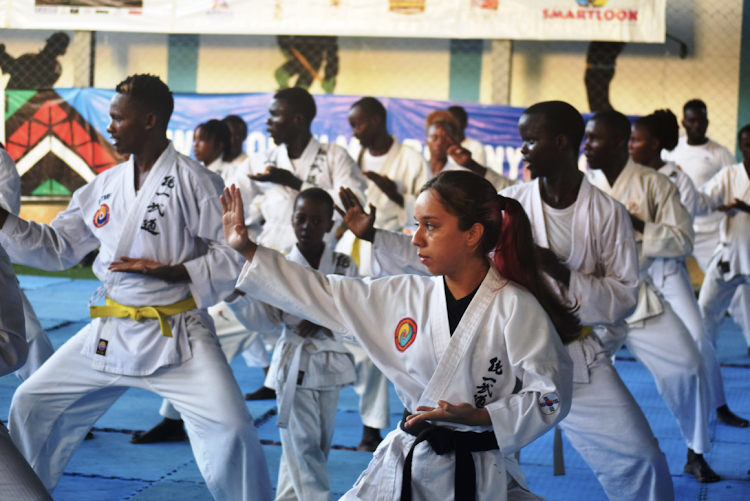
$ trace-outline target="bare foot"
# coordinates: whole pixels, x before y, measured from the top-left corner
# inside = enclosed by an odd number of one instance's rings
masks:
[[[733,413],[728,407],[729,406],[725,404],[717,409],[717,417],[718,421],[727,424],[731,426],[743,428],[750,426],[750,422],[749,421],[740,417]]]
[[[264,386],[252,393],[245,394],[244,398],[246,401],[267,400],[271,400],[276,399],[276,392],[272,389]]]
[[[133,444],[143,444],[182,441],[188,438],[183,425],[183,421],[165,418],[161,422],[148,431],[135,431],[130,441]]]
[[[711,483],[720,481],[721,477],[712,470],[701,454],[696,454],[693,450],[689,449],[688,451],[687,462],[684,467],[684,472],[694,475],[700,483]]]
[[[374,452],[377,448],[380,443],[383,440],[380,434],[380,430],[375,428],[371,428],[367,426],[364,426],[362,440],[355,450],[362,451]]]

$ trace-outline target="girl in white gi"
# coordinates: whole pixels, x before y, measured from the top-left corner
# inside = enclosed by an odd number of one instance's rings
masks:
[[[46,332],[43,328],[35,313],[31,304],[23,290],[21,292],[26,330],[26,340],[28,344],[28,356],[25,364],[15,372],[17,377],[23,381],[27,379],[54,353],[54,348]],[[0,143],[0,207],[15,215],[19,214],[21,206],[21,180],[12,158]]]
[[[699,190],[698,205],[698,213],[705,214],[712,210],[721,212],[725,215],[721,225],[721,235],[720,242],[708,267],[698,302],[705,321],[710,339],[715,342],[721,323],[738,286],[750,284],[750,125],[745,125],[738,134],[738,143],[744,162],[725,167]]]
[[[747,427],[749,422],[732,413],[727,404],[720,367],[714,344],[707,334],[687,269],[684,258],[657,258],[648,270],[653,283],[688,329],[699,348],[706,364],[712,396],[712,408],[717,410],[717,419],[721,422],[734,426]],[[671,151],[678,142],[679,129],[675,115],[670,110],[658,110],[652,114],[637,119],[633,125],[629,145],[629,152],[634,162],[649,167],[666,176],[678,187],[681,201],[692,217],[695,213],[696,201],[696,190],[690,178],[673,162],[662,161],[663,151]]]
[[[9,258],[1,244],[0,246],[0,377],[17,370],[25,364],[28,351],[24,326],[23,303],[20,289]],[[52,501],[51,497],[39,478],[13,443],[6,427],[0,421],[0,498],[16,501]]]
[[[419,226],[413,240],[422,261],[436,277],[404,275],[373,280],[323,275],[286,260],[279,254],[248,241],[238,190],[224,190],[225,230],[229,242],[249,260],[237,284],[243,292],[330,329],[355,338],[392,382],[406,410],[404,422],[381,442],[368,468],[343,500],[410,500],[539,499],[527,490],[522,472],[511,454],[542,435],[562,419],[570,407],[572,364],[560,340],[574,337],[581,328],[570,309],[560,304],[548,289],[536,266],[529,223],[519,203],[498,195],[490,183],[469,172],[445,172],[426,184],[414,210]],[[426,421],[443,422],[439,427]],[[347,224],[359,224],[347,217]]]
[[[353,136],[359,141],[362,148],[357,159],[358,164],[368,181],[365,193],[366,203],[378,207],[375,227],[391,230],[399,230],[411,224],[414,210],[414,204],[422,186],[430,176],[428,165],[420,153],[401,143],[387,131],[387,111],[380,101],[371,97],[364,97],[352,105],[348,114]],[[378,370],[357,343],[346,339],[345,344],[355,357],[357,376],[354,388],[360,398],[360,413],[363,423],[363,435],[356,449],[373,452],[382,440],[380,430],[390,426],[390,410],[387,378]],[[350,231],[346,231],[337,245],[337,250],[353,257],[362,276],[371,276],[375,274],[372,267],[372,247],[370,242],[358,238]]]
[[[276,501],[329,501],[330,491],[326,465],[333,434],[339,390],[355,381],[354,358],[341,341],[340,335],[335,335],[328,329],[299,318],[245,295],[227,303],[248,330],[269,332],[278,329],[284,330],[275,349],[266,384],[277,392],[278,422],[283,449],[276,495]],[[298,194],[293,220],[294,229],[298,242],[287,257],[291,261],[316,269],[321,273],[353,277],[358,275],[357,267],[349,256],[335,252],[325,243],[324,236],[333,227],[334,201],[327,192],[318,188],[310,188]]]
[[[272,491],[266,462],[252,419],[233,374],[221,349],[206,308],[231,293],[242,261],[226,243],[221,230],[221,209],[216,199],[224,184],[219,176],[176,151],[165,135],[174,104],[171,92],[156,76],[135,75],[120,83],[110,105],[111,122],[108,129],[119,154],[130,153],[131,159],[105,172],[75,192],[70,204],[50,225],[27,222],[0,209],[0,241],[12,257],[23,264],[54,270],[71,267],[92,250],[100,248],[92,269],[104,285],[91,303],[105,295],[107,305],[91,307],[93,321],[56,351],[46,363],[17,389],[10,407],[9,427],[13,440],[49,490],[54,489],[70,459],[92,425],[130,387],[144,388],[168,399],[184,419],[197,464],[211,493],[218,500],[271,499]]]
[[[426,122],[426,143],[430,152],[429,165],[433,176],[445,170],[468,170],[490,181],[497,190],[501,190],[508,186],[515,184],[515,182],[480,164],[472,158],[471,152],[460,145],[459,136],[460,125],[458,121],[449,111],[437,110],[428,115]]]
[[[634,229],[639,255],[640,282],[638,304],[634,313],[628,318],[625,342],[638,360],[646,366],[655,378],[657,388],[676,419],[688,447],[687,462],[684,467],[685,472],[692,474],[701,482],[714,482],[720,480],[702,457],[711,447],[708,428],[711,405],[711,394],[704,360],[690,333],[668,303],[661,298],[647,272],[656,258],[682,258],[691,252],[693,232],[690,215],[681,203],[676,186],[665,176],[634,162],[629,158],[627,146],[631,131],[631,125],[627,117],[615,111],[597,113],[591,120],[604,124],[607,135],[603,140],[595,162],[590,163],[591,169],[585,174],[591,183],[626,206]],[[623,339],[615,339],[613,349],[618,349]]]

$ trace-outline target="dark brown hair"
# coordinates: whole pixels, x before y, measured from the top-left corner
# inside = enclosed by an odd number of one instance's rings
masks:
[[[437,194],[446,211],[458,218],[459,231],[467,231],[476,223],[482,224],[484,230],[479,250],[484,255],[489,255],[502,276],[522,286],[534,296],[549,316],[563,342],[573,341],[580,332],[581,327],[573,307],[563,304],[555,293],[549,288],[535,254],[533,236],[530,222],[523,208],[518,201],[499,195],[489,181],[469,171],[444,171],[423,185],[421,192],[432,190]]]

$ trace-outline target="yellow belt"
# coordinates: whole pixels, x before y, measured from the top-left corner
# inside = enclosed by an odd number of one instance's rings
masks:
[[[140,307],[126,306],[118,303],[110,298],[106,298],[106,306],[96,306],[90,307],[90,318],[97,318],[108,317],[123,318],[129,317],[136,321],[140,321],[144,318],[155,319],[159,320],[162,335],[166,337],[172,337],[172,331],[166,317],[186,312],[197,307],[196,302],[192,296],[188,298],[170,305],[158,306],[144,306]]]
[[[571,344],[577,341],[581,340],[585,338],[593,332],[593,326],[582,326],[578,336],[574,339],[564,344]]]

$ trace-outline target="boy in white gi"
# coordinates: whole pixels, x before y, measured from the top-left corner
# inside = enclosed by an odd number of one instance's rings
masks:
[[[743,156],[743,162],[725,167],[699,190],[697,213],[702,214],[713,210],[723,213],[720,242],[708,267],[698,301],[711,340],[715,342],[719,328],[732,298],[739,286],[750,284],[750,125],[746,125],[738,132],[738,144]]]
[[[421,188],[430,175],[427,163],[418,152],[400,143],[388,132],[386,124],[387,114],[381,102],[371,97],[365,97],[353,104],[349,111],[348,118],[354,137],[358,139],[362,148],[357,163],[368,180],[365,196],[368,203],[379,208],[374,226],[390,230],[398,230],[412,223],[414,204]],[[389,412],[388,381],[367,356],[359,344],[346,340],[345,344],[355,357],[357,376],[354,388],[360,397],[360,414],[364,425],[362,439],[357,449],[373,452],[382,440],[380,430],[390,425]],[[337,250],[353,257],[358,266],[362,276],[375,275],[372,268],[372,248],[370,242],[358,238],[348,230],[337,244]]]
[[[456,105],[447,108],[447,111],[453,115],[459,123],[460,128],[458,134],[459,144],[471,153],[472,158],[480,165],[487,166],[486,155],[483,144],[475,139],[466,137],[465,131],[468,126],[468,115],[466,111],[463,107]]]
[[[668,303],[660,297],[647,272],[656,258],[677,258],[689,255],[692,249],[693,230],[689,213],[680,202],[677,188],[667,177],[632,161],[627,153],[631,126],[627,117],[615,111],[599,112],[587,123],[587,128],[592,130],[599,126],[603,137],[598,147],[587,150],[587,159],[591,169],[585,174],[591,183],[627,206],[635,233],[639,254],[640,289],[636,310],[627,320],[626,343],[635,356],[654,376],[658,390],[675,417],[688,447],[687,460],[683,471],[694,475],[700,482],[714,482],[721,479],[711,469],[702,456],[711,449],[708,428],[711,406],[711,394],[704,360],[690,333]],[[611,347],[617,350],[624,339],[615,337]]]
[[[92,321],[64,345],[16,391],[10,409],[10,429],[13,440],[49,490],[54,489],[70,459],[91,426],[130,387],[141,387],[168,399],[183,416],[197,464],[211,493],[217,500],[270,499],[272,495],[269,474],[256,431],[236,381],[216,338],[207,308],[231,292],[242,260],[225,243],[220,224],[220,208],[216,198],[223,184],[220,178],[194,161],[178,153],[165,135],[174,104],[171,93],[165,84],[152,75],[134,75],[119,84],[110,106],[111,123],[108,128],[118,152],[131,154],[130,160],[105,172],[74,193],[70,206],[49,225],[27,222],[0,209],[0,242],[18,262],[51,270],[71,267],[92,250],[101,249],[92,269],[104,284],[94,299],[105,296],[107,305],[91,307]]]
[[[734,165],[737,161],[729,149],[710,138],[706,135],[709,124],[706,105],[702,100],[694,99],[684,104],[682,125],[686,133],[679,141],[675,149],[670,152],[664,152],[664,158],[674,162],[691,178],[696,188],[700,188],[724,167]],[[693,255],[701,269],[705,272],[720,242],[720,229],[723,217],[720,212],[712,212],[704,215],[697,215],[694,219],[695,238]],[[729,307],[729,313],[742,330],[748,345],[748,354],[750,354],[750,285],[739,284]]]
[[[331,498],[326,465],[334,429],[339,390],[355,381],[354,358],[342,344],[340,335],[335,335],[328,329],[299,318],[247,296],[241,296],[228,303],[238,319],[250,330],[268,332],[278,328],[283,331],[275,349],[266,384],[278,393],[278,424],[283,449],[276,495],[276,501],[327,501]],[[323,238],[333,227],[334,201],[327,192],[319,188],[310,188],[298,194],[293,220],[294,229],[298,242],[287,257],[291,261],[313,268],[326,275],[358,276],[357,267],[349,256],[334,252]]]
[[[26,363],[15,372],[17,377],[23,381],[27,379],[54,353],[54,348],[46,332],[43,328],[35,313],[31,304],[23,290],[21,291],[26,330],[26,340],[28,344],[28,355],[26,359]],[[0,208],[4,209],[14,215],[19,215],[21,204],[21,181],[15,163],[0,142]]]
[[[429,164],[432,177],[445,170],[468,170],[490,181],[497,190],[501,190],[508,186],[515,184],[515,182],[492,170],[480,164],[472,158],[472,152],[460,145],[459,135],[460,125],[456,119],[450,112],[443,110],[437,110],[430,113],[426,120],[426,143],[430,153]]]
[[[258,210],[248,222],[251,230],[258,234],[258,242],[286,254],[290,252],[296,242],[291,222],[295,198],[300,191],[310,187],[318,187],[327,191],[336,202],[340,187],[350,187],[362,201],[367,182],[361,170],[345,149],[335,144],[322,144],[312,135],[310,127],[317,111],[314,98],[304,89],[295,87],[278,90],[269,106],[267,129],[277,146],[253,157],[243,165],[250,168],[251,186],[242,193],[254,198],[245,202],[250,206],[256,205]],[[275,398],[275,392],[265,387],[245,396],[250,400]],[[327,235],[327,243],[335,245],[334,232]],[[255,346],[263,341],[259,339],[254,344],[255,352],[264,353]]]
[[[712,396],[712,409],[716,409],[718,421],[734,426],[747,427],[748,421],[737,416],[728,408],[720,366],[713,342],[707,333],[688,272],[684,258],[657,258],[648,270],[653,284],[670,304],[677,315],[688,329],[702,354],[706,365]],[[681,201],[692,217],[695,212],[697,195],[692,181],[674,162],[662,160],[662,151],[669,151],[677,144],[679,129],[676,118],[670,110],[658,110],[652,114],[638,118],[633,125],[629,147],[630,155],[634,162],[651,168],[666,176],[678,187]]]
[[[23,303],[20,289],[9,258],[1,244],[0,246],[0,307],[0,377],[15,371],[25,364],[28,352],[24,324],[25,324]],[[0,422],[0,496],[4,499],[19,501],[52,501],[51,497],[39,478],[13,443],[6,427]]]
[[[226,189],[223,200],[226,239],[249,260],[237,285],[246,293],[337,332],[356,338],[380,369],[393,381],[398,395],[408,411],[398,429],[390,433],[379,446],[370,465],[342,500],[403,500],[539,499],[529,491],[512,453],[545,433],[568,413],[571,394],[572,364],[560,340],[572,337],[581,328],[571,310],[558,302],[536,267],[529,222],[518,202],[499,196],[489,182],[469,172],[445,172],[426,184],[414,211],[420,226],[413,238],[422,260],[434,277],[403,275],[374,280],[324,275],[284,259],[280,254],[248,241],[239,191]],[[359,202],[350,193],[345,208]],[[345,220],[350,227],[360,224],[346,215]]]

